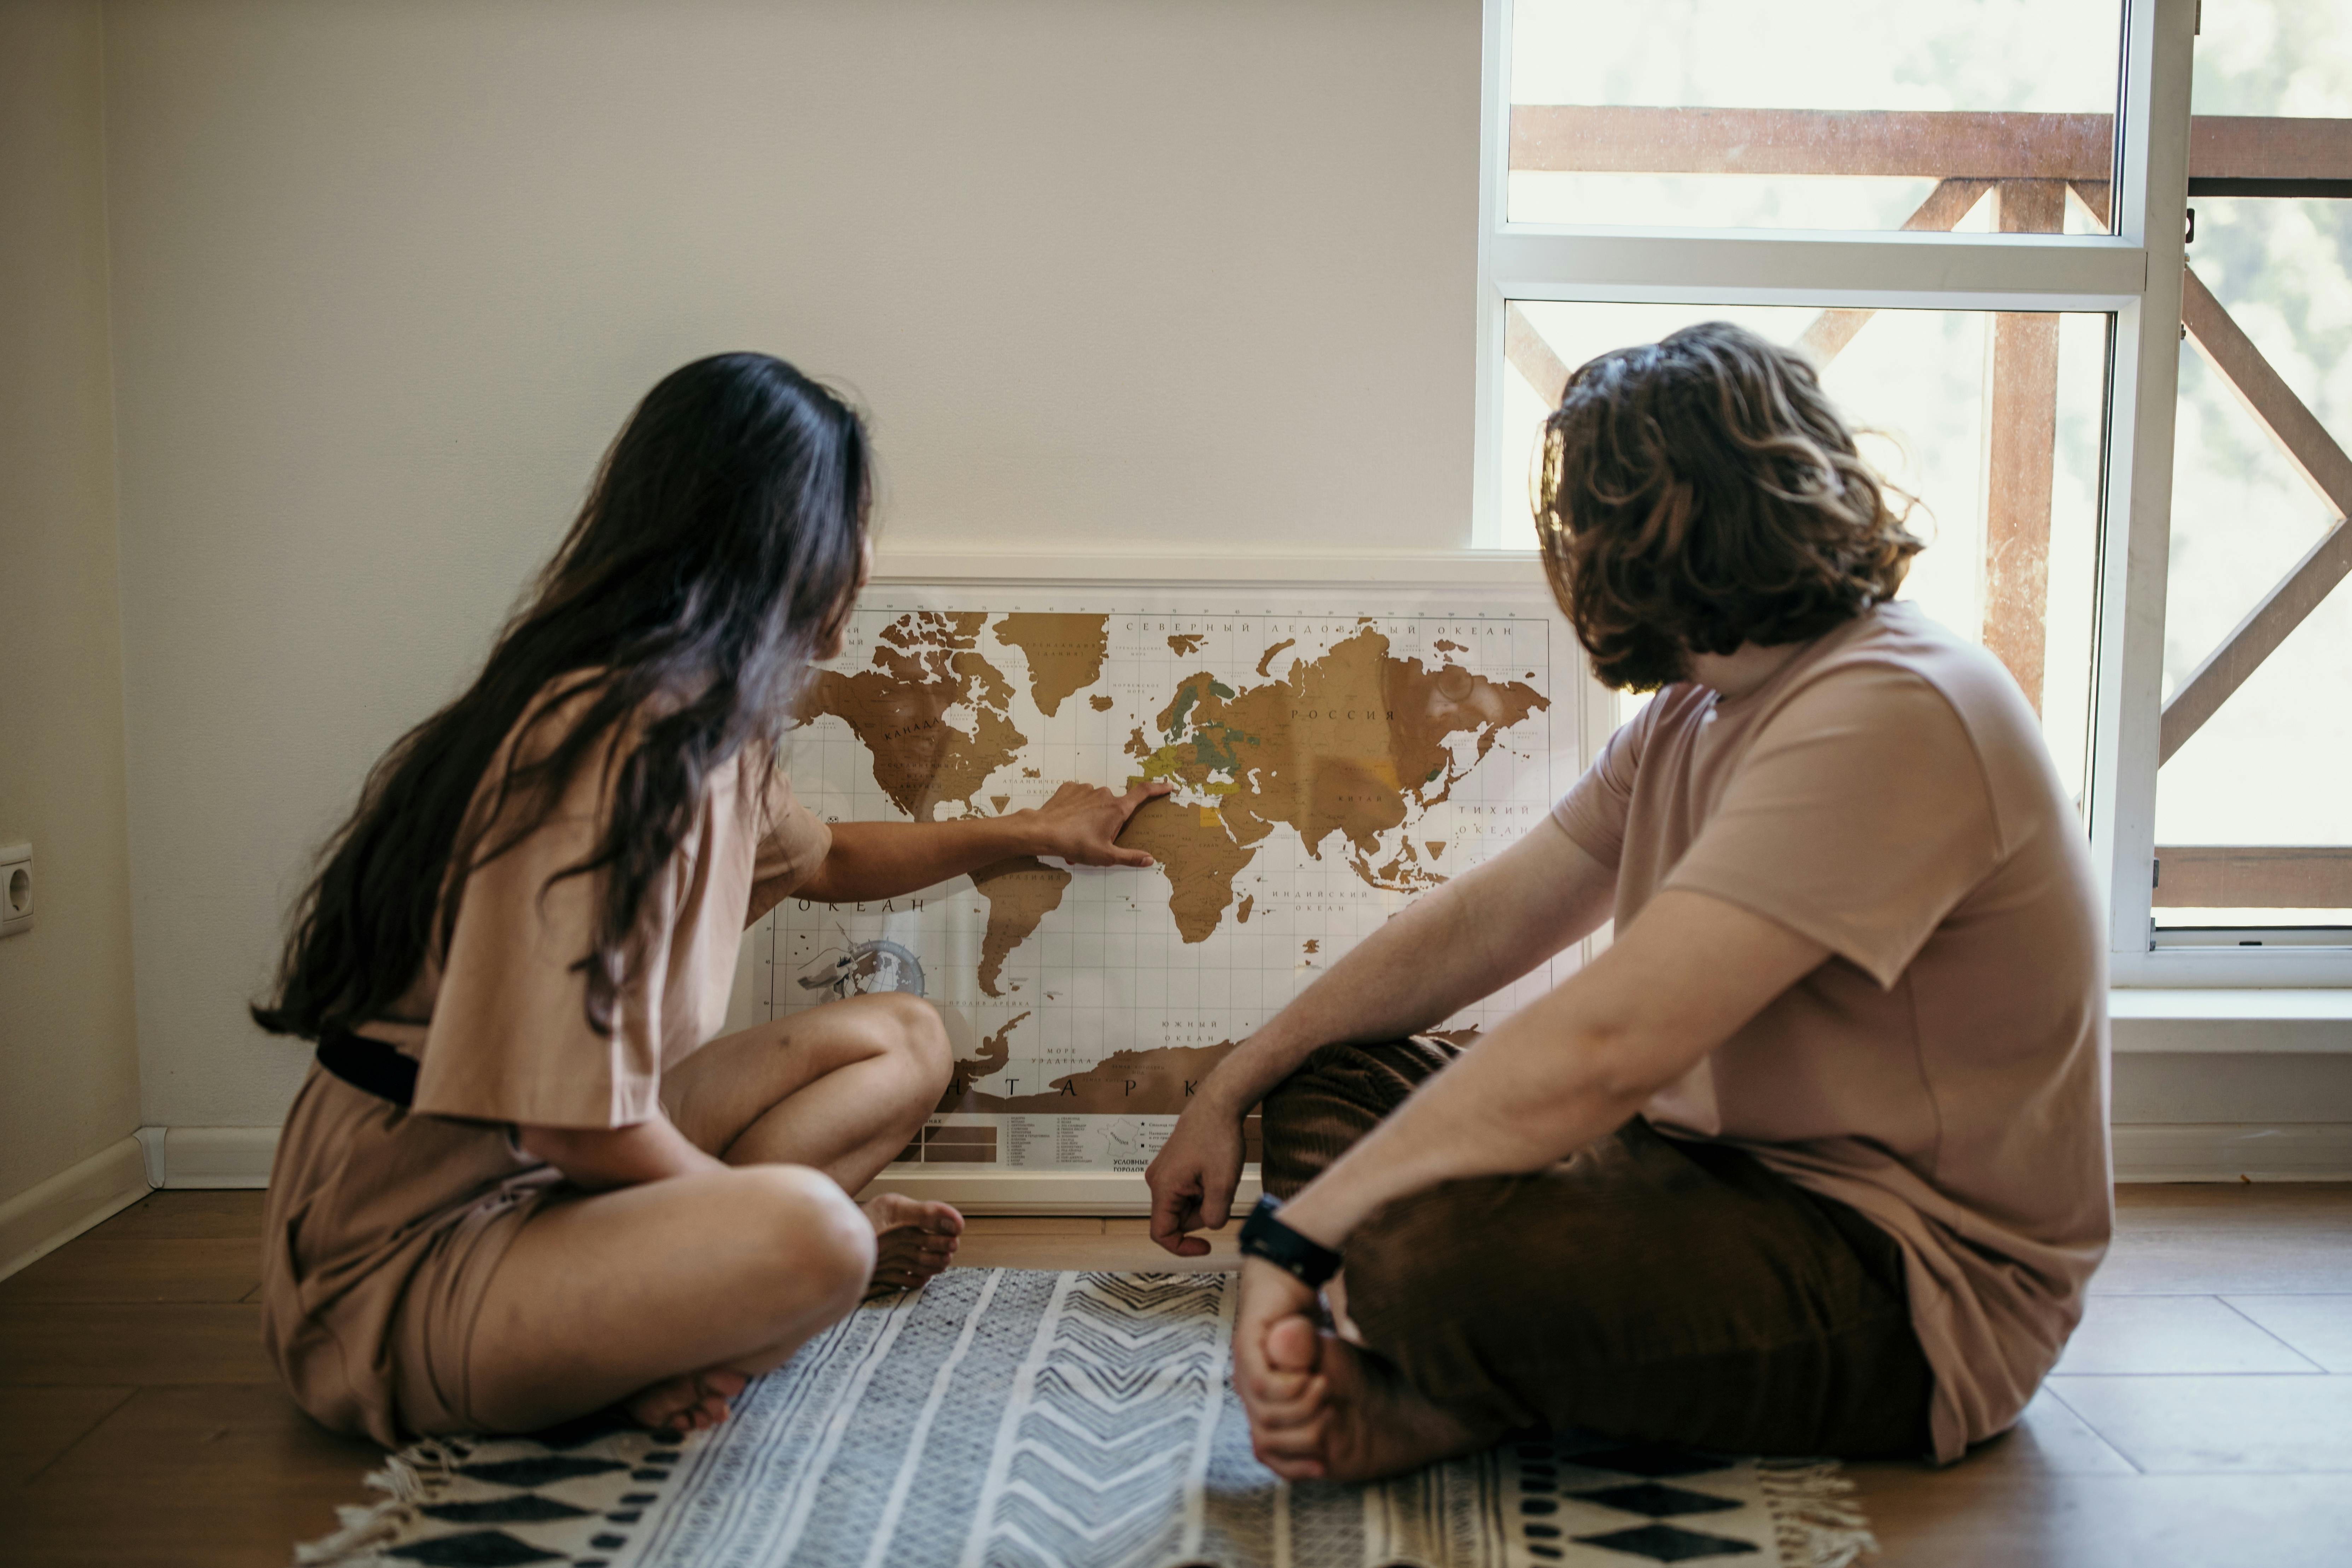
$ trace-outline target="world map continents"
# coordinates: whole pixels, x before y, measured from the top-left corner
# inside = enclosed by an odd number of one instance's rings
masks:
[[[1532,826],[1556,787],[1556,686],[1550,621],[1540,613],[1398,611],[1392,605],[1215,609],[992,603],[971,592],[935,593],[861,608],[845,653],[813,679],[790,753],[797,790],[825,816],[924,821],[997,815],[1039,803],[1067,777],[1114,785],[1161,779],[1174,788],[1137,813],[1121,839],[1153,855],[1154,870],[1076,868],[1025,857],[1003,861],[926,893],[863,909],[793,901],[775,914],[765,966],[768,1009],[776,1016],[869,989],[914,990],[941,1006],[959,1046],[956,1081],[912,1158],[979,1166],[1135,1168],[1222,1055],[1389,914]]]

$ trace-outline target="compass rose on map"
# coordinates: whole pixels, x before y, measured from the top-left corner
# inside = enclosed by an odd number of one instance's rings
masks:
[[[821,952],[797,976],[797,983],[803,991],[827,991],[836,999],[877,993],[898,992],[919,996],[924,995],[924,971],[916,953],[898,942],[886,939],[874,939]]]

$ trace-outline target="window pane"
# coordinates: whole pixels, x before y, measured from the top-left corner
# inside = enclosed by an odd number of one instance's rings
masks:
[[[2182,345],[2166,632],[2167,747],[2175,749],[2158,774],[2156,925],[2185,941],[2273,942],[2283,929],[2352,926],[2352,588],[2326,579],[2337,557],[2326,548],[2276,603],[2302,618],[2273,610],[2233,637],[2319,547],[2347,542],[2334,532],[2341,512],[2299,468],[2289,444],[2321,445],[2286,405],[2299,402],[2336,447],[2352,442],[2352,201],[2195,195],[2196,237],[2189,252],[2190,337]],[[2210,0],[2196,59],[2194,102],[2198,114],[2352,118],[2352,16],[2340,6],[2252,0]],[[2221,317],[2199,317],[2201,292]],[[2215,675],[2243,673],[2233,690]]]
[[[1912,528],[1929,541],[1900,594],[1961,636],[1990,646],[2029,689],[2065,787],[2080,800],[2084,780],[2092,684],[2099,485],[2108,318],[2096,314],[2041,315],[1929,310],[1831,311],[1793,308],[1526,302],[1511,305],[1511,368],[1505,378],[1504,545],[1535,548],[1532,493],[1541,427],[1569,369],[1607,350],[1654,340],[1699,321],[1729,320],[1776,341],[1804,346],[1823,365],[1822,383],[1849,420],[1864,429],[1863,450],[1895,485],[1920,500]],[[1989,539],[2002,543],[2000,576],[1988,574]]]
[[[1773,5],[1748,0],[1514,0],[1509,68],[1512,121],[1507,218],[1517,223],[1868,229],[1987,227],[1995,221],[1983,198],[2000,182],[2010,185],[2000,227],[2021,232],[2106,232],[2122,8],[2117,0],[1787,0]]]
[[[2193,112],[2202,115],[2328,117],[2352,116],[2352,9],[2324,0],[2201,0],[2200,34],[2196,37],[2192,92]]]

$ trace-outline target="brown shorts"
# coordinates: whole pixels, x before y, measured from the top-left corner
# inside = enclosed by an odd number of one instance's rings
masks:
[[[1666,1138],[1638,1119],[1546,1172],[1447,1183],[1383,1206],[1350,1236],[1346,1249],[1347,1309],[1366,1343],[1431,1402],[1486,1429],[1582,1429],[1615,1437],[1762,1455],[1915,1456],[1927,1452],[1933,1376],[1910,1322],[1898,1245],[1854,1210],[1806,1192],[1729,1146]],[[1381,1045],[1325,1047],[1265,1101],[1265,1186],[1278,1197],[1293,1194],[1459,1052],[1442,1041],[1419,1038]]]
[[[261,1300],[265,1342],[295,1401],[326,1427],[394,1447],[413,1436],[475,1430],[467,1367],[475,1327],[488,1284],[516,1236],[546,1205],[579,1196],[552,1168],[523,1157],[497,1125],[416,1115],[313,1068],[290,1111],[281,1138],[267,1203]]]
[[[566,1188],[505,1192],[466,1211],[441,1230],[419,1268],[408,1279],[390,1321],[386,1347],[391,1359],[391,1390],[400,1428],[420,1436],[481,1431],[473,1409],[469,1373],[471,1347],[484,1296],[504,1254],[527,1222]]]

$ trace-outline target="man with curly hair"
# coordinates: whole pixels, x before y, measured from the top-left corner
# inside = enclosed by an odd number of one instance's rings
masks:
[[[1716,322],[1584,364],[1547,426],[1538,500],[1549,581],[1604,683],[1657,694],[1526,840],[1426,897],[1362,943],[1215,1069],[1151,1167],[1155,1237],[1181,1255],[1207,1250],[1189,1230],[1225,1224],[1241,1164],[1241,1117],[1263,1100],[1265,1204],[1248,1223],[1234,1368],[1260,1458],[1286,1478],[1374,1479],[1539,1426],[1745,1453],[1955,1457],[2014,1423],[2069,1337],[2112,1230],[2103,921],[2084,834],[2019,689],[1999,662],[1893,597],[1919,547],[1801,356]],[[1420,1034],[1614,920],[1614,941],[1595,961],[1467,1048]]]

